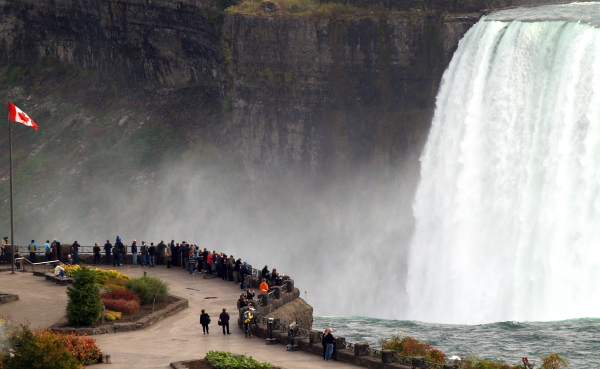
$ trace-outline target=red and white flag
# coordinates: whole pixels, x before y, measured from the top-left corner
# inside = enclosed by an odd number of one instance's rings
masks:
[[[8,102],[9,120],[21,123],[27,126],[33,127],[37,132],[38,128],[36,123],[26,114],[13,104],[10,102]]]

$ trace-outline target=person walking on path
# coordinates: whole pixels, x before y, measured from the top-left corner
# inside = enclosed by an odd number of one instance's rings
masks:
[[[211,321],[210,317],[208,313],[206,313],[204,309],[201,310],[200,321],[201,326],[202,324],[203,334],[209,334],[209,325]]]
[[[48,239],[44,245],[44,247],[45,261],[47,262],[51,260],[52,252],[52,248],[50,245],[50,243]]]
[[[223,307],[222,312],[219,317],[219,320],[223,329],[223,334],[230,334],[229,327],[229,323],[230,317],[228,313],[226,312],[226,308],[224,308]]]
[[[137,245],[136,240],[133,240],[131,247],[132,259],[132,263],[135,265],[137,265]]]
[[[95,243],[93,248],[94,260],[93,258],[93,263],[95,266],[97,261],[98,263],[99,265],[101,256],[100,254],[101,250],[98,244],[99,243]]]
[[[28,250],[30,254],[30,262],[32,263],[36,263],[36,253],[38,249],[37,245],[34,240],[32,240],[28,247]]]

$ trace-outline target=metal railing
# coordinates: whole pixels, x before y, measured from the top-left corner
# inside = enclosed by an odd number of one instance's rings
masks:
[[[15,258],[15,263],[20,263],[20,271],[25,272],[45,272],[43,273],[50,272],[60,261],[53,261],[34,263],[23,257]]]

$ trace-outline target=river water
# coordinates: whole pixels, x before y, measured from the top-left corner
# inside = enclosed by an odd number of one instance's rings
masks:
[[[378,319],[356,316],[349,317],[315,317],[314,329],[323,330],[328,327],[334,328],[334,336],[345,337],[348,342],[368,341],[372,347],[377,346],[380,339],[396,334],[411,336],[432,343],[433,347],[442,351],[449,357],[455,355],[461,357],[476,354],[481,359],[501,361],[514,365],[521,364],[521,357],[527,357],[539,366],[541,357],[556,352],[569,362],[569,367],[576,369],[596,369],[600,367],[600,319],[579,319],[551,322],[503,322],[474,325],[439,324],[422,322]]]

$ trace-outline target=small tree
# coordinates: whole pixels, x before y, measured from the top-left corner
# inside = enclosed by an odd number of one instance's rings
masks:
[[[556,353],[552,353],[547,357],[539,357],[542,361],[541,369],[559,369],[568,368],[568,364],[567,361],[562,358],[557,354]]]
[[[98,321],[101,315],[103,308],[99,287],[97,286],[95,273],[88,267],[83,267],[75,272],[74,277],[73,287],[68,287],[67,292],[69,299],[67,307],[67,319],[70,325],[76,326],[85,325],[93,325]]]

